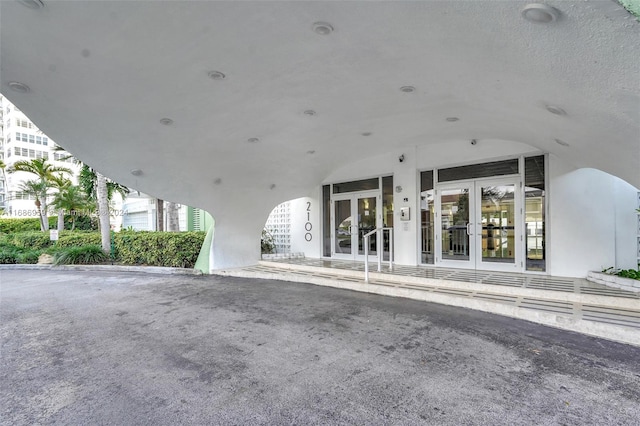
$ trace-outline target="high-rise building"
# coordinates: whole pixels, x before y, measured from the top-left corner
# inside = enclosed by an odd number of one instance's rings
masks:
[[[6,167],[0,174],[0,208],[4,209],[5,216],[14,217],[34,217],[39,216],[34,204],[35,198],[21,190],[21,184],[27,180],[34,179],[34,175],[24,172],[7,173],[16,161],[44,158],[54,165],[71,169],[75,173],[65,176],[75,182],[79,167],[72,160],[67,152],[56,150],[57,145],[32,122],[26,115],[0,94],[0,158]]]

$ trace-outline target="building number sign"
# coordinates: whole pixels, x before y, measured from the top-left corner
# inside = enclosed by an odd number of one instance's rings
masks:
[[[307,216],[307,220],[304,226],[306,231],[305,236],[305,240],[308,242],[312,241],[312,235],[310,231],[312,230],[312,225],[310,221],[311,203],[312,202],[306,202],[307,206],[306,210]]]

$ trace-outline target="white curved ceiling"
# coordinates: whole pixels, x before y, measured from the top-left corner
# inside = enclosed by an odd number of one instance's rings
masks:
[[[640,24],[615,1],[550,1],[562,13],[556,23],[535,24],[521,18],[522,1],[257,2],[125,1],[46,2],[42,9],[32,10],[14,1],[0,3],[1,91],[51,137],[75,155],[117,181],[163,198],[206,207],[202,194],[214,191],[229,196],[240,191],[263,191],[275,183],[280,199],[303,195],[334,170],[354,160],[408,146],[438,144],[451,140],[491,138],[519,142],[559,156],[577,166],[598,168],[640,187]],[[311,27],[318,21],[331,23],[335,31],[328,35],[317,34]],[[23,95],[7,89],[12,80],[29,85],[31,92]],[[224,81],[207,77],[212,69],[226,74]],[[546,109],[550,105],[562,108],[567,115],[554,115]],[[415,86],[413,94],[400,91],[401,86]],[[169,127],[159,122],[165,117],[174,121]],[[132,176],[133,169],[142,169],[142,176]]]

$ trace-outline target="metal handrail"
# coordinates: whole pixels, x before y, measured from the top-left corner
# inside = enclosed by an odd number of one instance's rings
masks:
[[[382,241],[383,231],[389,231],[389,246],[390,250],[389,255],[389,270],[393,271],[393,228],[389,227],[383,227],[371,231],[363,236],[363,240],[365,261],[365,282],[369,283],[369,261],[368,257],[370,236],[376,233],[377,237],[376,243],[377,247],[376,253],[377,253],[378,272],[382,271],[383,246]]]

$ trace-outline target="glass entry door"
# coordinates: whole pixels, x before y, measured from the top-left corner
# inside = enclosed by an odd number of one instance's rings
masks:
[[[378,191],[369,191],[361,193],[344,195],[335,195],[333,199],[332,220],[332,257],[350,259],[364,259],[364,235],[380,226],[381,218],[377,207],[380,196]],[[377,255],[377,244],[376,235],[371,235],[370,240],[369,255]]]
[[[436,234],[436,252],[440,254],[437,258],[437,263],[443,266],[474,268],[475,251],[473,223],[475,223],[473,210],[474,202],[474,188],[472,183],[461,183],[452,185],[440,186],[436,191]]]
[[[520,186],[515,178],[482,180],[441,185],[436,190],[436,236],[436,263],[442,266],[461,268],[474,268],[487,270],[522,271],[521,250],[522,243],[518,235],[522,235],[521,223],[522,213],[519,194]]]

